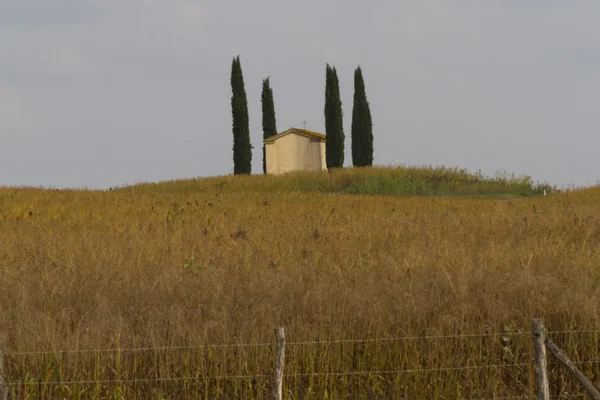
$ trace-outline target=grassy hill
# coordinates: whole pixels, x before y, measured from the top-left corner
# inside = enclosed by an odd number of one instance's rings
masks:
[[[554,189],[547,184],[537,185],[528,176],[502,175],[488,177],[456,168],[434,167],[411,167],[401,166],[395,167],[352,168],[339,169],[328,172],[294,172],[280,176],[264,175],[242,176],[229,176],[171,181],[167,182],[140,184],[120,188],[117,190],[133,192],[174,192],[185,193],[218,191],[225,192],[260,192],[264,193],[283,192],[310,192],[367,195],[418,196],[509,197],[531,196],[542,193],[545,188],[549,192]]]
[[[553,340],[577,363],[600,359],[597,336],[600,325],[598,298],[600,287],[600,187],[536,197],[540,190],[527,178],[485,178],[453,169],[400,167],[336,171],[329,173],[210,178],[138,185],[107,191],[0,188],[0,339],[4,353],[4,378],[9,382],[13,398],[132,399],[269,399],[273,364],[273,327],[284,326],[287,335],[285,394],[289,399],[463,398],[533,397],[530,326],[532,317],[543,317]],[[582,394],[581,389],[551,364],[551,394]],[[596,363],[578,364],[589,377],[597,373]]]

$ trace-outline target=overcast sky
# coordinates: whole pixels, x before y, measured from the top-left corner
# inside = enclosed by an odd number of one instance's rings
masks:
[[[282,0],[0,0],[0,185],[106,188],[136,182],[231,174],[232,154],[230,67],[232,58],[240,54],[248,98],[254,173],[262,173],[260,92],[262,79],[270,75],[274,94],[278,131],[302,126],[301,120],[308,119],[307,129],[324,132],[324,86],[326,62],[337,68],[340,81],[347,143],[345,165],[351,165],[350,135],[354,68],[362,66],[374,124],[376,165],[408,164],[457,166],[490,174],[504,170],[559,185],[588,185],[600,180],[600,2],[596,0],[408,0],[337,1],[317,0],[288,1]]]

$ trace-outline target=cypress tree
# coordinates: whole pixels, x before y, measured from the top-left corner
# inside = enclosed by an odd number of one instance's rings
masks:
[[[232,60],[231,81],[232,96],[231,100],[232,114],[232,127],[234,143],[233,148],[234,175],[247,174],[251,174],[252,146],[250,140],[249,127],[248,106],[240,60],[239,55]]]
[[[273,94],[272,88],[270,86],[269,77],[268,77],[262,81],[262,92],[261,96],[262,110],[263,139],[266,139],[277,134],[275,112]],[[263,173],[266,173],[266,149],[263,143]]]
[[[332,75],[334,87],[334,113],[336,144],[336,167],[340,168],[343,167],[345,154],[344,150],[345,144],[345,136],[343,126],[343,117],[342,104],[340,94],[339,82],[337,72],[334,66],[332,70]]]
[[[332,77],[331,79],[332,72],[328,63],[326,66],[326,72],[325,103],[324,110],[325,122],[326,144],[326,165],[328,169],[333,167],[333,161],[335,157],[332,151],[335,147],[333,145],[335,141],[333,134],[332,126],[333,126],[331,117],[332,115],[331,111],[332,97]]]
[[[327,65],[326,72],[325,110],[326,140],[326,160],[327,168],[339,168],[343,166],[344,158],[344,142],[345,138],[343,128],[343,118],[342,105],[340,97],[339,82],[336,69]]]
[[[353,165],[359,167],[372,166],[373,162],[373,142],[372,121],[369,103],[367,99],[362,71],[360,66],[355,70],[354,79],[354,93],[351,136]]]

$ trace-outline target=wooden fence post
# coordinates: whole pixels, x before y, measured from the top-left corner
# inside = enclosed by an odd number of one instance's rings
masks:
[[[547,364],[545,342],[545,333],[542,319],[537,318],[532,319],[532,336],[534,349],[535,376],[537,393],[536,400],[550,400],[549,391],[549,384],[547,372]]]
[[[8,387],[4,379],[4,359],[3,350],[1,346],[0,347],[0,400],[7,400],[8,396]]]
[[[284,363],[285,353],[285,342],[284,327],[275,328],[275,333],[277,349],[276,355],[274,377],[274,381],[273,394],[274,400],[282,400],[283,378]]]
[[[575,377],[584,387],[592,399],[600,400],[600,393],[584,375],[574,365],[568,358],[561,349],[556,346],[548,337],[545,343],[548,348],[553,354],[564,368],[575,376]]]

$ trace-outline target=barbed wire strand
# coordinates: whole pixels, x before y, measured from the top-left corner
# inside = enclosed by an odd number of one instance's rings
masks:
[[[472,398],[466,399],[468,398],[459,399],[462,400],[504,400],[531,399],[535,399],[535,397],[527,396],[503,396],[505,397],[481,398]]]
[[[283,378],[326,376],[374,375],[401,374],[435,372],[461,370],[467,370],[497,368],[523,367],[529,364],[492,364],[488,365],[453,367],[430,368],[418,369],[393,370],[355,371],[333,372],[297,373],[289,374],[285,374]],[[222,379],[220,380],[245,379],[270,377],[270,375],[260,374],[254,375],[236,375],[184,377],[178,377],[126,379],[98,380],[60,381],[23,382],[11,383],[6,384],[11,386],[22,385],[33,385],[70,384],[110,383],[118,383],[150,382],[169,381],[198,380]]]
[[[505,397],[492,397],[482,398],[460,399],[463,400],[503,400],[522,399],[526,399],[535,400],[536,396],[509,396]],[[583,398],[587,396],[584,394],[578,394],[576,395],[569,395],[569,398]],[[558,395],[550,395],[552,396],[548,396],[552,399],[557,399],[564,398],[564,396]]]
[[[460,399],[463,400],[503,400],[522,399],[526,399],[535,400],[536,396],[509,396],[505,397],[492,397],[480,398]],[[577,395],[569,395],[569,398],[582,398],[587,396],[583,394],[579,394]],[[559,399],[564,397],[565,396],[557,395],[550,395],[552,396],[548,396],[552,399]]]
[[[335,340],[324,340],[322,341],[316,340],[289,342],[285,345],[304,345],[338,343],[370,342],[385,341],[418,340],[435,340],[459,338],[497,337],[500,336],[528,336],[532,334],[529,332],[506,332],[502,333],[498,332],[492,333],[483,333],[440,335],[403,336],[386,338],[345,339]],[[547,332],[547,335],[555,334],[584,333],[600,333],[600,330],[564,330],[558,331]]]
[[[550,331],[546,332],[546,335],[559,334],[573,334],[592,333],[600,333],[600,329],[593,329],[589,330],[568,330]]]
[[[219,344],[179,346],[166,346],[148,347],[128,348],[78,349],[34,351],[5,352],[6,356],[34,355],[64,353],[91,353],[114,352],[131,352],[154,351],[197,349],[208,348],[230,348],[253,347],[269,347],[275,344],[271,342],[257,342],[259,343]],[[419,340],[435,340],[465,338],[493,337],[502,336],[525,336],[531,334],[524,332],[509,332],[507,333],[483,333],[443,335],[404,336],[384,338],[349,339],[329,340],[321,340],[297,341],[287,342],[286,346],[320,345],[350,343],[364,343],[394,341]],[[569,334],[600,333],[600,330],[564,330],[558,331],[548,332],[548,335],[557,334]]]
[[[265,378],[271,375],[240,375],[218,376],[194,377],[175,377],[153,378],[118,379],[102,380],[89,380],[67,381],[42,381],[34,382],[30,381],[26,382],[7,382],[6,386],[20,386],[24,385],[28,386],[37,385],[67,385],[90,384],[100,384],[123,383],[150,382],[177,381],[204,380],[233,380],[242,379]]]
[[[202,349],[207,348],[230,348],[253,347],[267,347],[274,346],[274,343],[241,343],[239,344],[222,344],[200,345],[174,346],[139,347],[135,348],[114,348],[92,349],[76,349],[56,350],[34,351],[5,352],[5,356],[31,355],[65,353],[91,353],[114,352],[134,352],[153,351],[176,350]]]
[[[295,377],[318,376],[341,376],[362,375],[371,374],[375,375],[396,374],[413,373],[436,372],[467,370],[484,369],[518,367],[525,367],[530,364],[491,364],[489,365],[468,366],[454,367],[447,367],[431,368],[417,369],[395,370],[365,371],[350,371],[344,372],[318,373],[297,373],[284,375],[284,377]]]
[[[509,396],[507,397],[498,397],[488,398],[466,399],[460,399],[463,400],[501,400],[522,399],[528,399],[535,400],[536,396]],[[576,395],[569,395],[568,399],[569,398],[584,398],[588,396],[584,394],[578,394]],[[548,396],[552,399],[559,399],[564,398],[564,396],[558,395],[550,395],[552,396]]]

